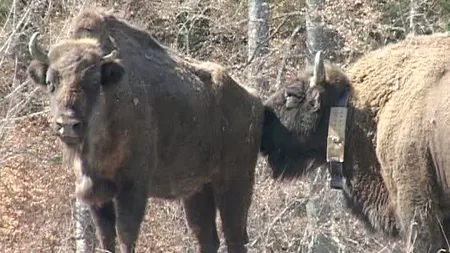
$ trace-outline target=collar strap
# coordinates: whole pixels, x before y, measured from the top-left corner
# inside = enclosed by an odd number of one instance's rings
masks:
[[[329,120],[329,124],[327,140],[327,153],[326,157],[331,177],[330,187],[333,189],[343,189],[345,178],[344,179],[343,168],[344,159],[345,141],[346,127],[348,103],[350,94],[350,89],[346,87],[346,89],[339,99],[335,106],[331,107]]]

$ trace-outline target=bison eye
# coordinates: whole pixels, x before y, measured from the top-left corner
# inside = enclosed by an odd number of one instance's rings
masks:
[[[46,85],[48,92],[53,93],[56,88],[57,85],[59,85],[60,76],[57,72],[52,70],[53,69],[49,69],[48,73],[47,74],[46,81]]]
[[[285,98],[290,97],[290,96],[295,97],[301,100],[305,97],[305,93],[302,87],[298,85],[291,85],[293,86],[288,86],[285,91]]]
[[[53,93],[55,89],[55,85],[49,80],[47,80],[46,83],[47,88],[48,92],[52,93],[52,91]]]
[[[293,93],[286,91],[284,95],[285,99],[285,107],[288,109],[294,108],[298,106],[303,100],[303,96],[300,95],[302,94]]]
[[[289,109],[294,108],[298,106],[302,100],[298,97],[294,96],[286,96],[286,98],[285,105],[287,109]]]

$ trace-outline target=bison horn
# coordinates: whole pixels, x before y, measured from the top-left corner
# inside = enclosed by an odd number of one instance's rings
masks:
[[[103,56],[103,61],[108,62],[114,61],[117,57],[118,56],[118,52],[117,50],[113,50],[112,52],[107,55]]]
[[[313,87],[322,82],[325,80],[325,75],[324,62],[323,55],[322,51],[319,50],[316,54],[315,58],[314,67],[313,77],[311,81],[310,82],[310,87]]]
[[[47,54],[42,51],[39,47],[38,43],[37,42],[37,38],[40,34],[39,32],[35,32],[31,37],[29,44],[29,50],[31,57],[45,63],[48,63],[48,58]]]

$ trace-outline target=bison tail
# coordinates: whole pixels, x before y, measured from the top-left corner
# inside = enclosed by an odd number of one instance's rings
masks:
[[[260,151],[263,156],[268,156],[268,163],[274,178],[288,179],[292,179],[300,177],[311,170],[317,167],[317,159],[315,159],[316,155],[309,152],[304,152],[301,144],[296,134],[288,130],[282,123],[272,108],[265,106],[264,111],[264,117],[261,142]]]
[[[84,203],[90,205],[100,205],[104,203],[113,199],[117,193],[117,188],[116,184],[111,181],[102,179],[94,179],[83,174],[76,184],[76,192],[75,190],[76,197]]]

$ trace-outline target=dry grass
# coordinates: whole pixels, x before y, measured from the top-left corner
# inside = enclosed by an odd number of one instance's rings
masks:
[[[34,1],[27,7],[10,8],[8,21],[0,29],[0,227],[0,252],[74,252],[73,187],[73,172],[61,165],[61,156],[56,139],[49,131],[45,94],[38,90],[27,81],[24,72],[29,59],[26,50],[26,40],[33,31],[40,30],[44,35],[44,44],[52,43],[65,36],[69,18],[76,13],[85,5],[86,1]],[[349,215],[342,207],[342,195],[338,192],[330,190],[322,172],[306,181],[278,182],[271,179],[264,160],[260,159],[257,169],[254,196],[249,217],[250,252],[405,252],[402,247],[377,235],[369,234],[360,223]],[[163,201],[153,198],[149,203],[138,244],[139,252],[195,252],[195,243],[187,227],[182,206],[178,201]],[[218,15],[211,28],[215,33],[211,41],[204,42],[204,48],[197,52],[191,52],[195,57],[215,60],[230,67],[237,78],[245,81],[245,69],[235,68],[243,65],[246,57],[245,41],[239,36],[245,36],[245,6],[241,4],[232,5],[226,1],[216,1],[214,10]],[[193,17],[198,16],[199,9],[190,8],[188,4],[195,5],[196,1],[188,1],[184,5],[174,1],[156,1],[147,5],[143,0],[131,1],[104,1],[95,2],[99,5],[115,8],[119,14],[146,28],[167,45],[177,48],[177,25],[173,23],[178,10],[186,10]],[[284,48],[296,22],[289,21],[281,24],[279,19],[273,18],[273,29],[279,27],[269,54],[264,58],[262,75],[273,84]],[[292,2],[282,0],[273,6],[273,11],[292,11]],[[291,56],[289,63],[288,75],[295,75],[295,70],[301,66]],[[222,239],[221,252],[225,248]],[[220,34],[228,38],[218,38]]]

